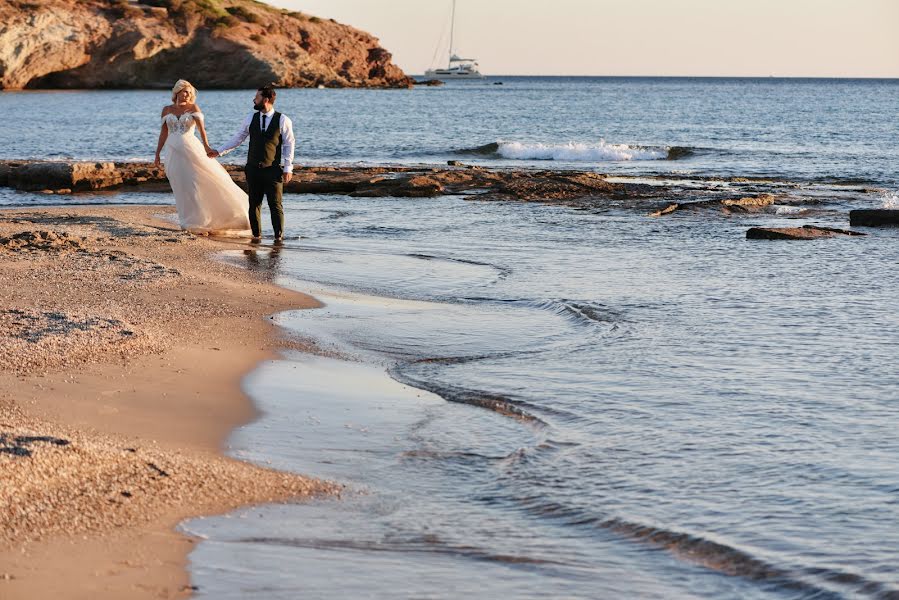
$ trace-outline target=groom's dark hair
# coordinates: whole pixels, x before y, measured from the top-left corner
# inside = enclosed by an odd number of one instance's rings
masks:
[[[273,84],[268,84],[258,88],[258,91],[261,92],[262,97],[267,99],[274,103],[276,98],[276,91]]]

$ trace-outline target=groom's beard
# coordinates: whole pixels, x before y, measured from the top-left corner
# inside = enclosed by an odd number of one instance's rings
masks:
[[[264,109],[264,104],[260,103],[255,103],[254,106],[254,110],[261,111]]]

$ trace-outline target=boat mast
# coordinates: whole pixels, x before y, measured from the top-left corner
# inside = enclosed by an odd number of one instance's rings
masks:
[[[455,20],[456,4],[456,0],[453,0],[452,5],[451,31],[450,39],[449,52],[450,62],[454,54],[454,32]]]

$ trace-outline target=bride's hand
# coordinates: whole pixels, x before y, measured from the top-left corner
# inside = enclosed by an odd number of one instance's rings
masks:
[[[206,153],[209,158],[215,158],[219,156],[219,152],[207,145],[206,144],[205,149]]]
[[[154,163],[154,167],[159,168],[161,165],[160,155],[158,154],[155,155]]]

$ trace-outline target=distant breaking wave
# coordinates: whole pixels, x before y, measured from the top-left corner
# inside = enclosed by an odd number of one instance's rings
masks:
[[[882,195],[882,208],[887,209],[899,209],[899,192],[883,192]]]
[[[678,146],[666,147],[645,147],[606,143],[604,139],[595,144],[576,143],[554,144],[511,142],[495,142],[474,148],[459,150],[455,154],[468,155],[491,156],[513,160],[552,160],[576,162],[628,161],[643,160],[676,160],[693,154],[693,149]]]

